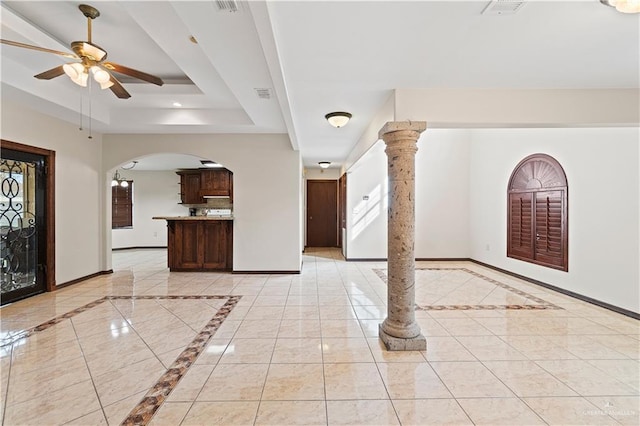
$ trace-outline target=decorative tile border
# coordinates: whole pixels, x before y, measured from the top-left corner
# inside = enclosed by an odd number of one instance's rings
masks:
[[[489,277],[483,275],[477,272],[464,268],[415,268],[416,271],[421,270],[441,270],[462,271],[482,279],[510,292],[526,298],[537,304],[517,305],[512,304],[506,305],[427,305],[423,306],[419,305],[414,306],[416,311],[422,311],[461,310],[542,310],[549,309],[562,310],[563,308],[546,301],[536,296],[530,294]],[[384,269],[374,269],[374,272],[381,278],[383,282],[387,283],[387,276]]]
[[[147,425],[153,416],[202,352],[210,340],[243,296],[220,296],[216,295],[198,296],[194,295],[186,296],[175,296],[108,296],[101,298],[33,327],[11,336],[11,341],[3,342],[0,348],[48,329],[61,322],[97,306],[109,300],[178,300],[227,299],[225,303],[187,346],[171,365],[146,394],[143,398],[130,412],[120,425]]]
[[[176,386],[188,370],[205,348],[212,337],[241,298],[243,296],[228,296],[227,302],[220,308],[216,314],[204,327],[196,336],[137,405],[122,422],[121,425],[146,425]]]
[[[6,339],[4,339],[0,347],[11,345],[17,341],[31,336],[38,332],[42,332],[63,321],[77,315],[103,303],[110,298],[108,297],[103,297],[66,313],[58,316],[50,320],[10,336]]]

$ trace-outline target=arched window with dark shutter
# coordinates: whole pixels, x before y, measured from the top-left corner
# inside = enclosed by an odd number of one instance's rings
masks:
[[[568,188],[566,176],[562,167],[554,158],[545,154],[534,154],[525,158],[516,166],[509,180],[508,193],[507,256],[513,258],[549,267],[568,271]]]

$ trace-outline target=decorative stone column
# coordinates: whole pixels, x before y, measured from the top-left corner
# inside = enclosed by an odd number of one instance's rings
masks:
[[[388,282],[387,286],[388,300],[387,317],[379,327],[379,336],[389,351],[426,350],[426,340],[415,320],[415,257],[414,253],[415,231],[415,154],[417,150],[417,141],[420,135],[426,128],[426,122],[408,122],[387,122],[379,132],[379,136],[386,144],[386,151],[388,158],[389,197],[388,216]]]

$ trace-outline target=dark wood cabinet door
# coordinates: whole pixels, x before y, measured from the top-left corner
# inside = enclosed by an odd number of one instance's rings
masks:
[[[175,223],[175,237],[174,246],[172,251],[174,258],[173,264],[175,268],[196,269],[201,268],[202,261],[199,257],[198,237],[199,233],[199,222],[195,221],[179,221]]]
[[[225,169],[219,169],[217,170],[205,170],[201,172],[201,196],[230,196],[231,188],[231,172]]]
[[[200,194],[201,180],[200,174],[184,174],[183,177],[185,181],[184,190],[184,194],[183,203],[188,204],[200,204],[204,202]]]
[[[231,265],[228,265],[227,261],[229,250],[227,242],[232,238],[229,231],[231,222],[225,221],[201,221],[202,229],[200,233],[201,239],[203,257],[202,268],[205,269],[222,269],[220,270],[230,269]]]

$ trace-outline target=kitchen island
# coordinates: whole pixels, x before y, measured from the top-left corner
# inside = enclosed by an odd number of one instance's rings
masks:
[[[185,216],[169,217],[159,216],[152,219],[167,220],[168,240],[168,266],[171,271],[231,271],[233,267],[233,216]]]

